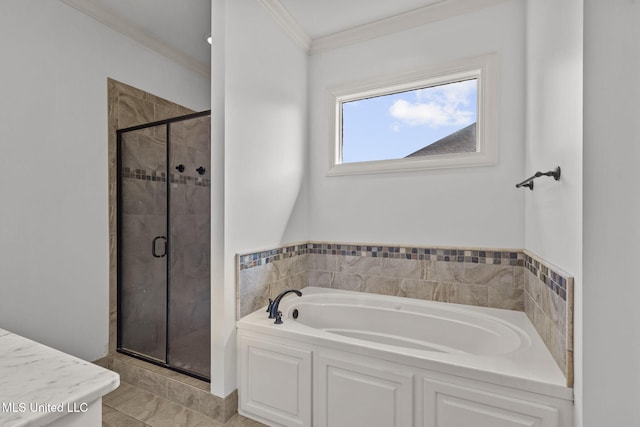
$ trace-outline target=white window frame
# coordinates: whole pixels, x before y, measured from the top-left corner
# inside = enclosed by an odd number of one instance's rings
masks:
[[[331,118],[330,147],[330,160],[327,176],[395,172],[449,168],[487,166],[495,165],[498,160],[499,144],[498,115],[498,91],[496,53],[464,59],[439,66],[407,73],[379,78],[329,89]],[[477,152],[458,153],[362,162],[342,163],[342,103],[356,100],[456,82],[475,78],[478,78],[477,135]]]

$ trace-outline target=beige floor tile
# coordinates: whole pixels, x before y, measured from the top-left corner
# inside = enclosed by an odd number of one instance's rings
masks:
[[[157,412],[162,400],[166,400],[154,394],[121,382],[120,387],[111,393],[105,396],[103,400],[104,404],[113,408],[124,414],[139,420],[144,421],[150,418]]]
[[[163,399],[157,406],[157,410],[152,414],[150,418],[143,420],[152,427],[174,427],[178,426],[183,427],[222,427],[223,425],[206,416],[202,415],[195,411],[186,408],[180,405]]]
[[[242,416],[236,413],[223,427],[264,427],[265,425],[256,421],[250,419]]]
[[[140,421],[126,415],[108,406],[103,404],[102,409],[102,427],[147,427],[147,425]]]
[[[236,414],[224,425],[202,414],[149,392],[133,386],[125,382],[121,382],[120,387],[103,398],[103,427],[262,427],[262,424]]]
[[[207,417],[185,407],[154,394],[122,382],[119,388],[105,396],[103,400],[104,405],[114,409],[127,416],[140,421],[152,427],[221,427],[222,425]]]

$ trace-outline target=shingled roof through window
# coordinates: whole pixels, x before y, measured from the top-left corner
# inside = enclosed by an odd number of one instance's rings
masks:
[[[476,121],[470,125],[420,149],[406,156],[405,158],[434,155],[461,153],[472,152],[476,152]]]

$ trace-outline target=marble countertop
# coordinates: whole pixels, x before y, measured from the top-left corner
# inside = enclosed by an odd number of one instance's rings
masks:
[[[35,426],[46,425],[70,413],[82,411],[86,406],[119,386],[119,374],[7,331],[0,328],[0,427]]]

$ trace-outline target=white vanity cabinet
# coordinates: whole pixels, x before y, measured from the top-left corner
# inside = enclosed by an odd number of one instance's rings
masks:
[[[572,427],[572,404],[571,400],[470,378],[451,374],[397,362],[390,358],[372,357],[371,352],[349,351],[313,343],[301,342],[240,329],[238,333],[239,369],[239,413],[272,426],[366,427]]]

